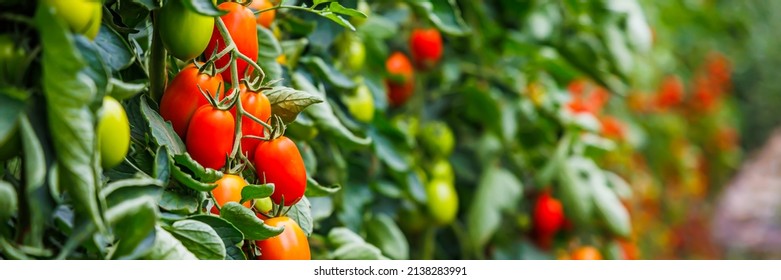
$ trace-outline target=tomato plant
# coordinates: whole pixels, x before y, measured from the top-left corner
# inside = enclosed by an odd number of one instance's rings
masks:
[[[426,189],[428,208],[429,212],[435,223],[443,225],[449,224],[455,219],[459,205],[458,196],[453,185],[445,179],[441,178],[434,178],[426,185]]]
[[[534,230],[542,242],[546,242],[552,238],[562,227],[565,219],[564,210],[560,201],[552,196],[549,192],[544,192],[536,198],[532,214]]]
[[[222,76],[212,75],[201,71],[193,64],[189,64],[174,77],[166,88],[165,92],[160,102],[160,114],[165,120],[170,121],[173,128],[180,138],[185,139],[188,131],[190,120],[197,109],[209,103],[200,91],[203,91],[214,97],[224,89]]]
[[[235,120],[229,111],[219,109],[208,104],[200,107],[193,114],[188,127],[185,142],[188,151],[195,160],[205,167],[215,169],[220,169],[225,166],[227,157],[229,156],[233,147]]]
[[[211,37],[210,31],[214,28],[214,18],[210,16],[200,14],[186,7],[181,0],[172,0],[167,2],[159,11],[156,17],[157,25],[162,41],[168,51],[175,57],[184,61],[188,61],[200,55],[205,49]]]
[[[255,16],[251,9],[235,2],[224,2],[218,5],[218,9],[228,12],[220,17],[238,50],[238,52],[253,61],[258,60],[258,41]],[[212,32],[211,37],[204,54],[209,55],[213,53],[222,51],[227,47],[226,42],[220,32],[220,28],[215,25]],[[249,65],[246,61],[240,59],[237,63],[237,69],[240,76],[243,76]],[[229,56],[224,56],[216,60],[216,66],[221,69],[226,67],[231,59]],[[230,70],[226,70],[221,73],[224,80],[230,80]]]
[[[11,85],[20,83],[27,68],[26,61],[28,55],[27,51],[14,41],[10,34],[0,34],[0,85]]]
[[[375,112],[374,98],[369,88],[364,84],[360,84],[352,94],[344,96],[343,100],[346,105],[348,110],[356,120],[367,123],[373,120]]]
[[[254,161],[261,182],[274,184],[275,188],[271,198],[274,203],[289,206],[294,204],[300,200],[303,196],[307,186],[306,171],[303,160],[298,148],[294,142],[285,136],[280,136],[282,137],[260,142],[255,150]]]
[[[271,226],[285,228],[281,234],[271,238],[256,242],[261,251],[261,255],[257,259],[270,260],[311,260],[311,254],[307,237],[299,225],[292,219],[284,217],[277,217],[266,220],[265,223]]]

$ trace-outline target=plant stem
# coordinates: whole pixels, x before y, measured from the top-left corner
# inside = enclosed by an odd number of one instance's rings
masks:
[[[166,51],[162,43],[162,40],[159,33],[158,28],[153,27],[153,34],[150,57],[148,67],[149,65],[150,91],[149,90],[150,96],[154,101],[159,103],[161,101],[164,91],[166,83]],[[152,17],[156,23],[156,13]]]

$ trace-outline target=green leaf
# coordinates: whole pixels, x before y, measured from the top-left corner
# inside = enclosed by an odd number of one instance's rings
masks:
[[[6,145],[11,141],[13,137],[16,137],[18,129],[18,121],[22,115],[26,104],[20,100],[15,99],[0,93],[0,146]],[[4,155],[0,155],[1,158]]]
[[[95,84],[85,73],[85,65],[83,59],[75,48],[69,31],[63,26],[63,22],[52,14],[52,9],[48,9],[46,5],[38,5],[35,16],[35,23],[38,29],[42,46],[42,86],[47,106],[48,125],[52,142],[57,157],[58,171],[61,185],[67,190],[74,202],[78,219],[86,218],[96,225],[98,230],[105,233],[106,225],[102,215],[97,197],[98,176],[96,154],[95,116],[88,106],[96,97],[97,89]]]
[[[585,161],[591,161],[587,159],[578,157],[572,157],[563,162],[559,171],[559,181],[561,189],[561,199],[567,217],[573,220],[576,225],[583,225],[588,223],[591,216],[592,208],[592,188],[589,187],[588,182],[582,175],[596,170],[582,169],[590,165],[582,163]]]
[[[107,205],[110,207],[120,204],[124,201],[141,197],[151,197],[156,201],[160,199],[163,191],[163,184],[161,181],[147,177],[139,177],[137,178],[119,180],[112,182],[107,185],[100,191],[100,195],[106,198]]]
[[[332,216],[334,209],[334,203],[332,197],[308,197],[311,205],[311,214],[313,222],[317,222],[323,220]]]
[[[181,0],[184,4],[185,7],[202,15],[215,17],[224,15],[228,11],[220,10],[212,0]]]
[[[395,142],[388,138],[384,135],[380,134],[374,130],[370,130],[369,135],[373,140],[373,151],[379,158],[383,162],[394,171],[398,172],[402,172],[406,171],[410,168],[412,159],[408,153],[402,151]]]
[[[177,189],[175,188],[167,188],[162,194],[159,203],[159,207],[169,212],[180,214],[192,214],[198,211],[201,200],[197,194],[191,191]]]
[[[307,111],[317,125],[325,132],[336,138],[337,143],[346,147],[360,148],[365,147],[372,143],[371,138],[360,138],[344,126],[339,119],[335,116],[332,108],[330,102],[321,102],[313,105],[311,110]],[[316,96],[322,99],[326,98],[325,93],[317,88],[304,76],[299,72],[295,72],[292,76],[293,84],[300,89]]]
[[[632,195],[632,189],[628,182],[613,172],[605,171],[605,176],[607,180],[608,185],[616,194],[620,199],[631,199]]]
[[[97,50],[98,50],[104,62],[113,73],[126,68],[134,61],[135,57],[128,42],[118,33],[112,28],[106,24],[102,24],[99,30],[98,36],[94,39],[98,47]]]
[[[334,259],[343,260],[374,260],[387,259],[387,257],[383,256],[380,249],[366,242],[357,234],[347,228],[338,227],[331,230],[328,235],[328,243],[335,249],[332,254]]]
[[[166,146],[170,154],[175,155],[179,155],[185,153],[186,149],[183,142],[174,131],[170,123],[165,121],[157,112],[157,111],[151,108],[146,97],[142,97],[141,102],[141,110],[142,114],[149,124],[149,128],[152,133],[152,137],[153,137],[158,146]]]
[[[249,184],[242,188],[241,193],[241,197],[240,204],[245,202],[253,199],[264,198],[268,197],[273,193],[274,189],[274,183],[269,183],[267,184],[257,185]]]
[[[17,194],[15,188],[10,184],[4,181],[0,181],[0,223],[5,223],[5,221],[18,211],[18,207]],[[0,237],[4,232],[5,231],[0,231]]]
[[[404,234],[395,222],[388,215],[380,213],[366,223],[367,237],[367,241],[373,244],[379,248],[385,256],[395,260],[404,260],[409,259],[409,244]]]
[[[286,58],[286,65],[292,69],[296,67],[299,59],[309,43],[309,40],[305,38],[294,40],[288,40],[280,42],[280,44]]]
[[[327,18],[340,25],[351,30],[351,31],[355,31],[356,29],[355,28],[350,22],[339,15],[330,11],[330,9],[324,9],[319,11],[319,14],[324,17]]]
[[[357,86],[355,82],[344,74],[327,64],[325,62],[322,58],[318,57],[303,57],[300,61],[312,71],[317,74],[318,77],[327,81],[331,84],[340,89],[347,90],[353,89]]]
[[[187,168],[186,169],[194,174],[196,178],[205,182],[215,182],[220,179],[224,176],[222,172],[210,168],[206,168],[192,158],[188,152],[183,154],[177,155],[173,155],[174,161],[177,165]]]
[[[112,225],[112,231],[115,237],[117,244],[113,254],[113,259],[132,259],[143,255],[149,251],[152,247],[154,243],[150,243],[145,246],[139,246],[150,234],[155,232],[155,227],[158,215],[157,210],[157,206],[153,198],[146,196],[140,197],[125,201],[109,208],[106,212],[107,221]]]
[[[318,96],[313,93],[294,89],[286,87],[275,87],[266,91],[262,92],[267,96],[272,107],[272,113],[281,117],[284,122],[291,122],[295,120],[299,113],[311,105],[324,102],[323,98]]]
[[[330,11],[335,13],[344,15],[352,17],[364,18],[368,17],[363,13],[355,9],[347,8],[343,6],[339,3],[335,1],[330,3],[329,8]]]
[[[25,235],[25,244],[39,248],[43,247],[43,241],[45,234],[46,224],[52,212],[53,201],[46,186],[46,166],[43,148],[33,127],[27,117],[20,118],[21,130],[21,138],[24,157],[23,165],[24,187],[24,193],[23,197],[26,197],[26,203],[29,227]]]
[[[172,234],[159,227],[155,227],[156,233],[156,238],[151,250],[144,256],[145,259],[158,260],[196,260],[197,258],[194,254],[187,250],[187,248],[177,239]]]
[[[418,14],[425,17],[439,29],[445,33],[456,36],[462,36],[472,32],[461,16],[461,12],[455,0],[407,0],[407,3],[413,7]]]
[[[285,229],[281,227],[272,227],[265,224],[262,220],[257,217],[253,211],[236,202],[227,202],[220,210],[220,216],[238,228],[244,235],[245,239],[252,240],[262,240],[279,235]]]
[[[170,165],[168,151],[165,147],[158,147],[158,148],[155,154],[154,170],[153,175],[156,179],[166,183],[169,179],[171,171],[170,170]]]
[[[499,167],[491,166],[484,172],[478,184],[475,196],[467,214],[467,224],[468,234],[478,252],[486,245],[493,235],[499,228],[502,223],[502,211],[513,209],[517,206],[520,201],[523,190],[522,184],[517,177],[505,169]]]
[[[347,244],[354,243],[363,243],[365,242],[361,236],[347,228],[343,227],[336,227],[331,230],[328,234],[328,242],[331,247],[339,247]]]
[[[307,186],[305,192],[305,196],[310,197],[319,197],[331,195],[338,192],[342,189],[340,185],[323,186],[309,176],[307,176]]]
[[[311,206],[309,201],[305,195],[300,201],[293,205],[287,213],[287,216],[294,220],[301,228],[307,236],[311,236],[313,229],[313,221],[311,213]]]
[[[629,214],[626,208],[624,207],[619,198],[607,185],[606,178],[600,173],[590,174],[595,178],[592,183],[593,193],[593,201],[596,211],[605,222],[609,231],[614,234],[621,237],[628,238],[631,232],[631,226]]]
[[[208,215],[197,215],[189,218],[189,219],[202,222],[211,226],[220,237],[226,249],[226,260],[245,260],[246,256],[239,246],[243,241],[244,237],[240,230],[229,222],[219,217]]]
[[[226,253],[226,249],[220,237],[212,227],[205,223],[195,220],[181,220],[174,223],[168,230],[171,233],[191,252],[200,259],[215,260],[221,260],[225,259]]]
[[[148,85],[145,83],[130,83],[114,78],[110,78],[107,93],[107,95],[111,96],[118,100],[122,100],[131,98],[142,92],[146,90]]]
[[[151,10],[158,8],[157,3],[160,1],[156,0],[130,0],[133,2],[131,3],[136,3],[141,5],[146,8],[146,9]]]
[[[109,84],[109,80],[111,76],[110,70],[107,66],[102,57],[98,46],[92,41],[83,36],[75,36],[74,39],[78,50],[84,60],[86,68],[84,68],[84,72],[95,84],[97,91],[97,96],[102,97],[108,89]]]
[[[212,190],[217,187],[217,184],[211,183],[204,183],[195,179],[194,179],[192,175],[185,172],[177,165],[173,165],[171,169],[171,173],[173,177],[173,179],[187,187],[196,191],[208,192]]]
[[[270,58],[275,59],[282,54],[282,48],[279,42],[271,30],[270,30],[259,25],[257,26],[258,44],[258,58]]]

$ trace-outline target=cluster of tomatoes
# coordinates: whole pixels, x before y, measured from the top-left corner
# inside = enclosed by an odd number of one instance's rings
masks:
[[[212,213],[219,214],[218,208],[229,202],[241,202],[241,190],[249,184],[232,165],[234,159],[240,159],[238,163],[253,166],[260,184],[274,183],[274,192],[269,198],[255,199],[254,208],[267,225],[285,227],[281,235],[255,242],[262,252],[258,259],[311,259],[307,237],[295,221],[285,216],[269,217],[274,204],[287,207],[293,205],[302,199],[306,188],[307,180],[304,162],[295,143],[283,134],[284,124],[272,129],[272,110],[268,97],[259,89],[242,79],[239,85],[227,86],[237,81],[231,71],[227,70],[217,73],[217,69],[229,69],[230,63],[236,63],[239,77],[246,77],[255,70],[248,62],[236,57],[242,55],[253,62],[258,60],[258,48],[257,25],[269,27],[275,16],[274,10],[263,11],[256,16],[254,12],[271,8],[273,4],[264,0],[257,0],[246,6],[233,2],[225,2],[218,5],[219,9],[228,12],[220,17],[231,40],[226,40],[215,18],[202,15],[187,9],[181,1],[173,0],[166,3],[157,13],[155,25],[162,39],[163,44],[171,55],[183,61],[206,59],[206,63],[190,63],[174,76],[167,86],[160,102],[160,115],[171,124],[173,129],[183,141],[190,156],[204,167],[219,170],[226,170],[224,177],[214,183],[218,186],[210,192],[217,207],[212,208]],[[211,56],[222,52],[234,44],[238,54],[221,56],[209,63]],[[250,209],[253,204],[249,201],[242,204]],[[232,103],[228,98],[237,98]],[[240,149],[234,146],[239,143]]]

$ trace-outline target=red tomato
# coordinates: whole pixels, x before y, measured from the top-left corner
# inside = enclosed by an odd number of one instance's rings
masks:
[[[386,80],[386,84],[388,92],[389,103],[393,106],[399,106],[405,103],[411,96],[413,92],[414,82],[413,77],[414,71],[412,65],[407,56],[400,52],[395,52],[386,60],[386,70],[389,76]]]
[[[671,75],[666,77],[663,81],[656,99],[657,106],[662,109],[667,108],[673,107],[681,103],[683,99],[684,91],[684,87],[683,83],[679,77],[674,75]]]
[[[275,18],[276,10],[269,10],[264,12],[257,14],[257,24],[261,25],[267,28],[270,28],[271,24]],[[269,0],[254,0],[250,3],[249,7],[255,11],[259,11],[271,8],[274,6]]]
[[[261,181],[265,178],[265,183],[274,183],[275,187],[274,193],[270,197],[275,204],[280,204],[284,197],[284,205],[289,206],[294,204],[302,198],[305,192],[307,182],[305,165],[298,149],[294,142],[285,136],[281,137],[267,141],[261,141],[256,148],[253,160],[259,177]]]
[[[240,202],[241,198],[241,190],[248,184],[242,177],[232,174],[225,174],[220,180],[216,181],[217,187],[211,191],[216,203],[221,207],[229,202]],[[219,214],[219,212],[215,206],[211,212],[215,214]],[[246,207],[250,208],[250,203],[249,201],[242,204]]]
[[[258,60],[258,41],[255,17],[251,9],[234,2],[225,2],[218,5],[219,9],[229,12],[221,17],[231,37],[238,49],[238,51],[254,61]],[[211,39],[204,53],[208,58],[218,46],[217,52],[222,51],[225,47],[225,41],[220,33],[216,22],[215,24]],[[246,61],[239,59],[237,63],[239,78],[243,77],[244,74],[249,65]],[[226,55],[216,61],[216,65],[219,69],[225,67],[230,61],[230,55]],[[231,81],[231,74],[229,69],[221,73],[224,80]]]
[[[207,104],[199,108],[193,115],[188,128],[188,132],[185,143],[188,152],[192,157],[195,160],[205,167],[220,170],[226,163],[226,158],[232,150],[233,145],[235,124],[233,116],[229,111],[224,111]]]
[[[706,66],[709,77],[721,91],[727,90],[730,85],[731,81],[731,65],[728,59],[722,54],[717,52],[713,52],[708,55],[706,62]]]
[[[438,63],[443,53],[443,45],[441,36],[438,30],[434,28],[428,28],[426,29],[414,29],[411,34],[410,43],[410,49],[414,60],[417,66],[422,69],[429,69]]]
[[[604,136],[609,138],[616,139],[623,139],[625,135],[625,129],[624,125],[621,121],[614,117],[610,116],[602,116],[599,118],[602,128],[602,132]]]
[[[279,235],[264,240],[256,241],[257,246],[260,248],[261,254],[257,259],[264,260],[311,260],[311,253],[307,237],[299,225],[293,220],[288,217],[277,217],[265,220],[265,223],[274,227],[284,227],[284,231]]]
[[[271,116],[271,108],[269,100],[264,93],[249,91],[244,84],[239,85],[240,91],[240,98],[242,106],[245,112],[254,116],[263,121],[268,122]],[[248,117],[244,116],[242,119],[242,135],[246,136],[250,135],[255,136],[264,136],[264,126],[256,122]],[[242,152],[251,160],[254,155],[254,151],[260,140],[251,138],[244,138],[241,140]],[[236,115],[235,107],[231,111],[235,119]]]
[[[194,112],[201,106],[208,104],[208,100],[199,92],[199,87],[214,97],[218,91],[223,89],[223,80],[221,76],[211,76],[205,73],[199,73],[197,68],[194,64],[190,64],[180,71],[167,86],[160,103],[160,113],[164,120],[170,121],[175,132],[184,140],[187,134],[187,130],[191,118]]]
[[[533,211],[533,221],[534,229],[538,237],[546,239],[551,237],[557,233],[564,223],[564,214],[562,205],[560,201],[550,195],[551,194],[547,191],[538,196]]]

